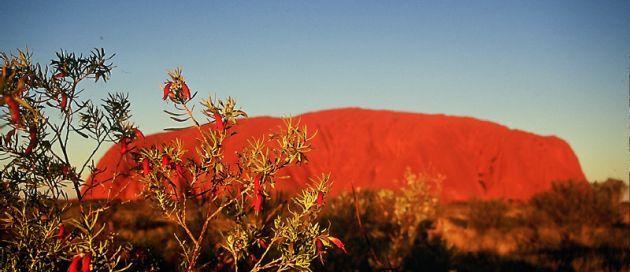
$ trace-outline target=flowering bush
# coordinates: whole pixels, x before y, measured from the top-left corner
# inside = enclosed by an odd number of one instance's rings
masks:
[[[335,246],[345,250],[343,242],[328,234],[328,229],[317,224],[317,218],[328,190],[329,178],[325,174],[316,180],[287,206],[292,210],[288,216],[283,216],[278,206],[268,213],[263,213],[264,202],[270,198],[280,170],[290,165],[306,162],[306,154],[311,148],[309,142],[312,136],[308,134],[307,128],[288,118],[283,129],[266,137],[251,140],[249,145],[238,153],[238,161],[234,164],[226,163],[223,153],[223,142],[233,135],[231,128],[236,125],[238,118],[247,116],[245,112],[235,108],[235,101],[231,97],[224,101],[208,98],[201,102],[201,112],[211,126],[202,126],[189,104],[194,96],[185,81],[179,68],[171,72],[163,88],[163,99],[173,103],[174,111],[166,111],[172,119],[181,122],[189,121],[198,129],[200,137],[195,159],[190,157],[179,141],[141,149],[135,154],[145,188],[144,195],[153,200],[165,216],[177,224],[185,233],[184,237],[175,236],[181,248],[185,269],[191,271],[197,269],[203,240],[213,231],[220,231],[225,238],[216,248],[219,258],[236,270],[240,268],[255,271],[273,269],[279,271],[289,269],[308,270],[312,261],[323,253],[326,247]],[[201,217],[201,227],[196,230],[189,224],[187,212],[191,205],[205,210]],[[210,222],[220,220],[223,228],[210,230]]]
[[[189,121],[199,130],[200,140],[196,158],[177,141],[138,149],[133,143],[145,136],[130,120],[130,103],[124,93],[111,94],[99,105],[82,98],[82,83],[88,79],[108,81],[112,68],[111,59],[101,48],[85,56],[60,51],[48,67],[32,64],[30,53],[20,51],[17,56],[2,54],[2,74],[0,78],[1,105],[4,111],[0,149],[2,171],[0,178],[0,204],[6,207],[0,217],[0,268],[13,271],[122,271],[135,268],[131,245],[115,243],[115,233],[98,217],[112,206],[110,201],[88,202],[83,199],[95,185],[84,185],[83,176],[97,177],[102,170],[94,167],[94,154],[107,143],[116,143],[122,156],[129,156],[137,161],[145,197],[152,200],[166,218],[179,226],[183,234],[173,233],[181,249],[181,269],[188,272],[204,269],[291,270],[310,270],[311,263],[322,256],[327,248],[336,247],[345,251],[344,243],[329,234],[328,228],[316,223],[329,187],[329,177],[323,175],[285,206],[268,207],[280,169],[306,162],[312,136],[298,122],[288,119],[283,129],[267,137],[252,140],[249,146],[238,153],[238,162],[227,163],[222,154],[223,142],[234,134],[231,129],[246,113],[236,108],[234,100],[203,100],[201,113],[213,124],[210,129],[197,119],[191,105],[197,93],[192,93],[179,69],[172,71],[162,90],[162,98],[173,104],[174,110],[166,112],[177,122]],[[219,261],[199,260],[204,241],[212,232],[224,238],[212,247]],[[69,147],[79,141],[93,148],[85,162],[73,165]],[[78,205],[80,214],[70,219],[64,212],[71,205]],[[67,187],[73,191],[76,201],[68,202]],[[201,208],[203,217],[189,216]]]
[[[42,67],[31,62],[29,53],[20,51],[17,56],[2,54],[2,73],[0,77],[0,91],[3,98],[1,104],[5,113],[2,126],[3,135],[0,147],[0,155],[2,162],[0,202],[5,208],[0,216],[0,266],[10,271],[123,271],[127,265],[121,260],[127,248],[113,245],[113,235],[104,231],[105,226],[98,219],[100,213],[106,209],[108,205],[94,205],[83,202],[83,195],[80,190],[82,183],[81,177],[98,171],[92,165],[92,157],[102,144],[116,140],[126,127],[124,116],[129,113],[121,108],[122,96],[110,96],[102,106],[93,105],[91,101],[81,99],[83,81],[89,79],[107,81],[112,68],[109,56],[102,50],[94,50],[86,57],[60,51],[49,66]],[[72,155],[69,151],[70,139],[78,135],[90,140],[95,148],[84,164],[71,165]],[[68,186],[74,190],[81,212],[76,218],[63,218],[62,214],[69,205],[65,190]]]

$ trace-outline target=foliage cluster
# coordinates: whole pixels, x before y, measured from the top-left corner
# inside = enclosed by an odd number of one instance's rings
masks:
[[[478,236],[489,238],[518,243],[511,255],[535,265],[554,270],[594,270],[607,269],[611,271],[618,271],[623,268],[627,268],[630,261],[630,244],[628,222],[624,222],[622,216],[621,196],[627,187],[622,181],[611,179],[602,182],[597,182],[590,184],[584,182],[568,181],[556,182],[552,184],[551,190],[538,193],[526,203],[492,200],[486,201],[474,200],[467,203],[466,226],[477,232]],[[521,238],[507,241],[510,236],[518,236]]]
[[[439,207],[438,197],[442,178],[407,171],[404,176],[404,186],[395,191],[369,191],[358,189],[353,193],[349,192],[333,197],[327,197],[317,221],[319,225],[330,226],[347,245],[343,250],[335,250],[318,254],[318,260],[310,264],[309,269],[317,271],[366,271],[387,269],[408,270],[418,267],[411,260],[424,256],[429,263],[434,263],[433,258],[445,260],[442,255],[450,252],[441,239],[428,239],[427,234],[438,215]],[[129,203],[114,203],[104,216],[105,220],[113,223],[112,228],[120,233],[119,238],[133,245],[135,252],[140,252],[143,260],[136,260],[132,269],[142,270],[151,270],[154,266],[167,271],[177,267],[179,258],[175,253],[181,245],[164,236],[173,233],[184,238],[186,234],[176,221],[160,216],[161,211],[150,207],[153,200],[140,200]],[[208,229],[212,230],[202,242],[199,259],[204,260],[205,271],[229,271],[234,270],[224,258],[232,256],[215,247],[226,239],[223,235],[237,226],[229,216],[221,216],[209,224]],[[289,204],[292,200],[282,194],[276,194],[265,199],[259,218],[269,218],[270,214],[291,220],[299,209],[277,209]],[[202,203],[190,202],[187,205],[188,226],[193,232],[200,231],[208,205],[216,205],[211,202]],[[247,254],[239,262],[239,269],[250,269],[264,250],[257,240],[253,245],[247,248]],[[74,207],[68,213],[77,213],[78,208]],[[270,244],[268,238],[263,240],[267,246]],[[277,255],[270,250],[268,254]]]
[[[102,144],[113,141],[132,126],[127,122],[128,112],[123,102],[124,96],[111,96],[100,105],[95,105],[92,101],[82,99],[84,80],[92,79],[96,82],[108,80],[113,66],[109,62],[111,58],[102,50],[94,50],[87,56],[60,52],[48,67],[32,64],[30,53],[20,51],[17,56],[2,54],[2,73],[0,77],[0,91],[3,98],[1,104],[4,112],[2,128],[3,134],[0,152],[2,170],[0,178],[1,187],[0,202],[5,208],[0,216],[0,260],[2,269],[13,271],[57,271],[66,269],[72,271],[109,271],[122,271],[128,267],[124,259],[127,247],[113,244],[113,234],[105,231],[105,226],[97,219],[107,206],[81,205],[81,214],[71,219],[62,218],[62,213],[68,207],[57,200],[69,198],[63,188],[70,187],[74,189],[75,197],[81,202],[83,195],[80,190],[82,182],[81,177],[87,174],[95,174],[98,170],[93,167],[92,158]],[[88,159],[82,164],[72,165],[69,138],[78,136],[90,139],[95,147]]]
[[[178,141],[142,149],[136,144],[145,136],[131,121],[130,102],[124,93],[111,94],[99,104],[83,97],[83,82],[90,78],[96,82],[109,79],[113,66],[110,61],[113,55],[106,55],[103,49],[96,49],[86,56],[61,51],[48,66],[33,64],[29,53],[20,51],[17,56],[1,54],[3,61],[0,88],[3,99],[0,103],[4,112],[0,148],[2,171],[0,175],[0,204],[6,207],[0,217],[0,266],[11,271],[118,271],[138,269],[137,261],[143,255],[129,245],[116,242],[117,235],[101,217],[112,205],[112,201],[86,202],[84,197],[93,187],[116,181],[116,175],[110,179],[97,179],[102,170],[94,166],[93,156],[108,142],[119,146],[121,156],[132,158],[138,162],[145,197],[153,202],[167,222],[173,223],[179,228],[168,235],[179,244],[179,270],[195,271],[226,266],[231,270],[309,270],[311,263],[333,246],[345,251],[344,244],[317,221],[329,188],[329,177],[323,175],[287,204],[263,210],[266,202],[270,202],[278,172],[285,167],[306,162],[312,136],[305,127],[289,119],[280,131],[269,136],[251,140],[250,145],[238,153],[239,159],[235,164],[226,163],[222,153],[223,142],[234,134],[231,129],[246,113],[236,108],[232,97],[225,100],[205,99],[200,104],[202,113],[213,126],[202,126],[194,112],[193,101],[196,93],[191,92],[179,68],[171,72],[162,89],[164,99],[172,103],[174,110],[166,111],[177,122],[190,121],[200,134],[197,160],[192,158]],[[92,141],[93,149],[85,162],[74,166],[69,148],[76,136]],[[73,188],[78,213],[64,213],[70,205],[65,187]],[[200,259],[202,247],[211,247],[215,262]],[[100,181],[86,186],[83,176]],[[206,237],[222,237],[209,246]],[[221,221],[222,228],[209,228],[212,222]]]
[[[443,178],[409,171],[404,174],[404,185],[398,190],[368,191],[357,189],[334,198],[328,196],[330,183],[328,175],[321,175],[293,199],[282,196],[275,190],[275,182],[281,182],[279,172],[286,167],[297,167],[306,162],[313,135],[296,121],[288,119],[278,131],[252,140],[239,152],[235,163],[225,162],[223,143],[234,135],[233,128],[247,113],[237,108],[234,100],[203,99],[197,112],[192,105],[197,93],[191,91],[180,69],[172,70],[162,89],[162,96],[172,108],[165,112],[176,122],[188,122],[200,134],[196,150],[185,150],[179,141],[140,148],[137,142],[145,137],[131,120],[130,103],[124,93],[111,94],[99,104],[82,96],[86,80],[108,81],[112,69],[111,56],[99,49],[85,56],[60,51],[48,67],[31,63],[29,52],[20,52],[16,57],[4,54],[0,82],[2,117],[0,145],[0,205],[5,207],[0,215],[0,271],[143,271],[180,270],[184,271],[291,270],[369,271],[374,270],[456,270],[469,271],[482,269],[569,270],[581,267],[616,270],[626,268],[630,255],[628,248],[628,222],[623,221],[619,200],[627,186],[621,181],[611,180],[591,185],[574,182],[555,183],[550,191],[538,194],[525,204],[475,200],[466,204],[465,228],[482,234],[497,229],[503,235],[511,235],[519,228],[531,228],[528,243],[507,257],[488,252],[465,252],[453,247],[435,231],[436,222],[449,220],[440,213],[455,206],[440,206],[438,198]],[[102,171],[94,166],[93,156],[108,143],[116,144],[122,156],[135,161],[138,167],[131,173],[144,183],[144,200],[133,203],[120,203],[114,200],[85,202],[84,197],[93,187],[83,185],[87,176],[99,181],[91,186],[115,182],[117,178],[97,179]],[[92,143],[89,158],[75,165],[69,148],[77,136]],[[551,242],[541,233],[543,228],[552,229],[551,233],[561,235],[558,242]],[[63,188],[70,188],[74,195],[68,196]],[[332,227],[340,238],[330,235]]]
[[[615,224],[621,221],[620,207],[621,195],[624,189],[624,183],[618,180],[610,179],[602,183],[594,183],[591,187],[587,184],[573,181],[553,183],[550,191],[541,193],[533,197],[529,202],[534,209],[536,220],[542,223],[546,222],[560,226],[565,226],[569,228],[574,229],[584,226],[598,226]]]
[[[337,271],[344,270],[350,270],[357,267],[361,270],[401,269],[404,261],[408,257],[414,242],[426,235],[427,229],[438,216],[439,206],[439,198],[443,177],[430,175],[422,173],[415,173],[408,169],[404,174],[404,184],[397,190],[386,190],[372,191],[356,190],[342,194],[331,201],[323,216],[327,220],[338,223],[337,231],[343,234],[342,239],[353,245],[346,259],[351,258],[349,262],[339,262],[328,265]]]

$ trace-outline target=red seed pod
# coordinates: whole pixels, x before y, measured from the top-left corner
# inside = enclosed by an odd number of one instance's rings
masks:
[[[320,191],[317,192],[317,196],[316,200],[318,208],[321,208],[323,204],[324,200],[324,193]]]
[[[57,78],[55,79],[66,77],[66,74],[62,72],[60,72],[56,74],[52,77],[55,78]]]
[[[136,138],[140,138],[145,139],[145,137],[143,133],[137,128],[134,129],[134,130],[136,137]]]
[[[58,232],[57,236],[59,240],[64,240],[65,236],[65,227],[63,223],[60,223],[58,228]]]
[[[215,112],[214,115],[215,122],[217,130],[224,130],[225,127],[224,126],[223,120],[221,116],[218,112]]]
[[[34,125],[31,125],[29,128],[29,143],[24,153],[25,156],[29,155],[32,153],[33,149],[37,147],[38,142],[38,138],[37,129]]]
[[[70,266],[68,268],[67,272],[79,272],[78,267],[79,260],[80,262],[82,258],[80,255],[76,255],[72,260]]]
[[[11,118],[14,124],[19,127],[20,125],[20,112],[18,104],[15,99],[12,96],[6,95],[4,97],[5,102],[8,106],[11,114]]]
[[[149,166],[149,162],[148,158],[144,158],[142,162],[143,170],[143,175],[146,176],[149,174],[149,170],[150,170]]]
[[[171,85],[172,83],[168,82],[170,83],[167,83],[163,90],[163,100],[165,100],[168,98],[170,91]]]
[[[162,168],[165,168],[169,166],[170,164],[170,159],[168,155],[164,154],[163,153],[162,158],[161,164]]]
[[[342,241],[335,237],[329,235],[328,240],[334,244],[339,248],[345,253],[347,254],[348,252],[346,250],[344,245]]]
[[[81,262],[82,263],[81,268],[81,272],[90,272],[90,271],[91,254],[87,253],[83,258]]]
[[[66,110],[67,102],[67,95],[64,93],[62,93],[61,96],[60,107],[62,111],[65,111]]]
[[[183,95],[185,100],[190,100],[191,98],[191,94],[189,89],[186,83],[184,83],[186,82],[182,83],[182,89]]]

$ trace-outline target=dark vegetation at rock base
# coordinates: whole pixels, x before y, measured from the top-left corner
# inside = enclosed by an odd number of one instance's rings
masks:
[[[337,249],[324,257],[324,266],[317,260],[311,268],[317,271],[375,271],[379,270],[408,271],[625,271],[630,268],[630,226],[627,203],[620,203],[618,199],[625,185],[616,179],[588,186],[573,182],[554,183],[552,190],[537,194],[529,202],[507,202],[499,200],[474,200],[435,206],[417,226],[400,225],[400,217],[395,217],[396,205],[401,206],[397,191],[358,190],[342,194],[328,201],[321,223],[327,225],[331,222],[334,230],[346,244],[348,255]],[[114,203],[103,219],[110,230],[120,234],[119,242],[132,244],[133,271],[171,271],[176,269],[177,247],[171,236],[179,230],[142,200]],[[221,267],[219,258],[213,255],[215,242],[221,237],[207,239],[201,257],[209,271],[230,271],[230,267]],[[284,195],[276,195],[264,205],[270,207],[286,204]],[[404,235],[407,240],[395,245],[396,235]],[[217,222],[211,228],[221,229],[221,223]],[[357,218],[357,203],[359,208],[360,226]],[[68,215],[77,211],[71,209]]]

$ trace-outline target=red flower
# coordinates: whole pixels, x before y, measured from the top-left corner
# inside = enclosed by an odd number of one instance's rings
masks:
[[[343,251],[343,252],[347,254],[348,252],[346,250],[344,245],[342,241],[335,237],[330,236],[329,235],[328,240],[334,244]]]
[[[182,83],[182,87],[183,95],[185,100],[190,100],[191,98],[191,94],[189,89],[186,83]]]
[[[72,260],[70,266],[68,268],[67,272],[79,272],[78,267],[79,260],[80,262],[82,258],[80,255],[76,255]]]
[[[10,110],[11,114],[11,118],[14,123],[19,127],[20,123],[20,112],[19,107],[16,101],[12,96],[6,95],[4,97],[5,102],[8,106]]]
[[[252,205],[256,214],[260,212],[262,208],[263,198],[261,191],[260,184],[260,178],[261,177],[257,176],[254,179],[253,183],[254,189],[254,199]]]
[[[254,263],[258,262],[258,258],[253,254],[250,254],[249,256],[251,261]]]
[[[254,192],[257,193],[261,192],[260,191],[260,177],[258,176],[257,175],[254,179],[253,184],[254,188]]]
[[[18,81],[17,89],[17,93],[20,98],[23,94],[25,90],[24,78],[20,78]]]
[[[32,124],[29,128],[29,143],[24,153],[25,156],[31,154],[34,148],[37,146],[38,142],[37,128],[33,125]]]
[[[262,194],[260,192],[256,192],[258,193],[255,193],[254,200],[252,204],[252,208],[253,207],[256,214],[257,214],[262,210],[263,198]]]
[[[180,165],[182,164],[176,164],[176,172],[179,176],[183,178],[184,174],[184,170],[182,166]]]
[[[123,155],[129,151],[127,139],[128,138],[122,137],[119,142],[120,146],[120,154]]]
[[[11,144],[13,136],[15,135],[16,130],[14,129],[10,130],[5,136],[5,142],[7,146]]]
[[[224,190],[222,186],[218,186],[213,189],[213,194],[215,198],[219,198],[223,196],[223,192]]]
[[[317,254],[321,256],[321,255],[323,252],[323,244],[319,238],[316,238],[316,246]]]
[[[149,174],[149,162],[148,158],[144,158],[142,164],[143,162],[143,175],[146,176]]]
[[[266,242],[262,239],[258,239],[258,241],[260,248],[265,249],[267,248],[267,246]]]
[[[167,168],[170,163],[170,159],[168,155],[164,154],[163,156],[162,154],[162,160],[161,164],[162,168]]]
[[[143,133],[137,128],[134,128],[135,133],[136,137],[136,138],[140,138],[145,139],[145,137]]]
[[[81,272],[90,272],[90,269],[91,255],[92,254],[88,253],[83,257],[82,262]]]
[[[65,111],[67,104],[67,96],[66,94],[62,92],[61,96],[60,107],[62,111]]]
[[[58,228],[59,228],[57,236],[59,240],[64,240],[65,236],[65,228],[63,223],[60,223]]]
[[[63,165],[61,169],[64,176],[64,178],[69,178],[73,180],[75,180],[76,179],[74,171],[70,166],[71,165],[66,164],[64,165]]]
[[[60,72],[56,74],[52,77],[55,78],[61,78],[66,77],[66,74],[62,72]]]
[[[217,130],[224,130],[225,126],[224,125],[223,120],[221,116],[217,111],[216,113],[215,111],[214,116],[216,127]]]
[[[146,259],[147,258],[147,254],[144,250],[140,249],[138,249],[135,253],[135,258],[138,260],[142,261]]]
[[[166,100],[170,93],[170,88],[172,83],[168,82],[170,83],[167,83],[163,90],[163,100]]]
[[[323,192],[319,191],[317,193],[317,197],[316,201],[318,208],[321,208],[323,204],[324,199],[324,195]]]

